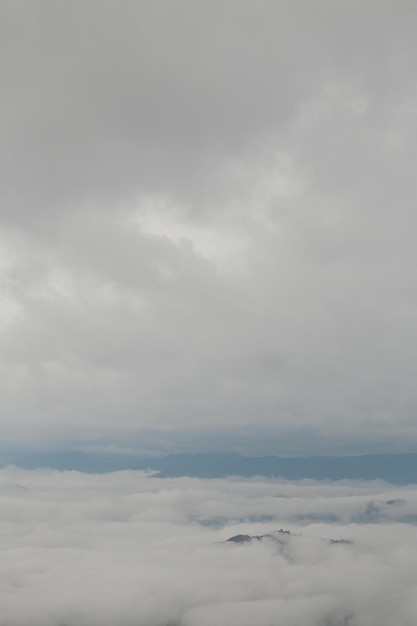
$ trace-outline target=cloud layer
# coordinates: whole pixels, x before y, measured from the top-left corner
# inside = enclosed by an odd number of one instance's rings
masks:
[[[417,618],[417,606],[415,601],[417,500],[414,489],[393,487],[382,483],[287,483],[278,481],[238,480],[159,479],[141,472],[123,472],[105,475],[86,475],[75,472],[31,471],[8,468],[0,471],[2,521],[0,529],[0,543],[3,555],[0,571],[2,612],[0,622],[4,626],[112,625],[123,624],[150,626],[209,626],[225,622],[234,625],[266,624],[349,626],[412,626]],[[224,543],[230,536],[240,533],[260,535],[283,527],[292,533],[245,544]],[[379,511],[379,518],[359,515],[372,508]],[[413,523],[405,523],[405,514],[414,515]],[[342,538],[353,543],[331,543]],[[316,521],[325,515],[332,521]]]
[[[42,1],[1,3],[0,72],[2,83],[0,213],[0,391],[2,399],[1,438],[10,441],[94,441],[99,437],[139,446],[146,436],[155,449],[208,446],[203,440],[232,442],[237,425],[241,428],[241,452],[300,452],[305,448],[346,450],[416,447],[416,378],[415,181],[416,88],[414,76],[416,9],[409,1],[315,2],[223,1],[63,2]]]

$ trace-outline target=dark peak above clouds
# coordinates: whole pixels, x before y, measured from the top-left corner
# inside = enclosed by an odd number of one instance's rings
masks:
[[[299,533],[290,532],[289,530],[279,529],[272,532],[260,535],[254,535],[240,534],[232,536],[225,541],[237,544],[246,544],[258,541],[269,541],[276,545],[282,546],[286,544],[294,537],[301,536]],[[325,541],[330,545],[350,545],[354,543],[348,539],[329,539]]]
[[[289,535],[292,533],[288,530],[279,529],[279,530],[267,534],[254,536],[250,535],[246,535],[238,534],[240,535],[235,535],[226,540],[227,542],[240,543],[247,543],[253,541],[253,540],[260,541],[265,538],[271,538],[275,540],[279,537],[280,539],[282,535]]]

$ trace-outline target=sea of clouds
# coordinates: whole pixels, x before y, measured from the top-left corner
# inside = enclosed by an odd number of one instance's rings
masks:
[[[414,486],[396,487],[381,482],[293,483],[277,480],[232,478],[224,480],[206,480],[191,478],[161,479],[147,472],[131,471],[100,475],[44,470],[30,471],[9,467],[0,471],[0,548],[0,626],[298,626],[414,626],[417,620],[417,597],[414,589],[417,578],[417,494]],[[236,534],[271,535],[262,539],[241,543],[225,541]],[[275,531],[288,530],[290,534]]]

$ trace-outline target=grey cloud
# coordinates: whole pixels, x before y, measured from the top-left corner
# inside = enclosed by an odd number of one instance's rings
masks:
[[[415,444],[415,260],[414,229],[415,91],[413,74],[415,10],[410,2],[339,2],[264,2],[48,2],[4,2],[1,8],[2,152],[0,269],[1,391],[4,410],[0,430],[5,440],[32,439],[92,441],[97,437],[139,440],[152,430],[163,448],[180,442],[204,447],[204,436],[215,441],[242,439],[267,442],[271,453],[285,441],[295,451],[310,437],[313,448],[407,448]]]
[[[354,96],[392,100],[391,91],[407,93],[410,56],[407,46],[415,16],[408,2],[379,4],[377,13],[372,2],[341,4],[336,11],[331,2],[322,2],[313,9],[306,3],[196,2],[66,2],[57,7],[53,2],[4,3],[2,13],[2,72],[5,89],[3,187],[6,214],[14,222],[22,211],[25,221],[33,214],[32,228],[49,205],[48,220],[52,220],[58,207],[69,209],[92,196],[112,206],[143,190],[194,190],[193,197],[199,204],[203,190],[206,194],[228,157],[254,150],[268,133],[286,137],[302,105],[322,94],[328,84],[342,84]],[[340,132],[340,114],[336,120]]]

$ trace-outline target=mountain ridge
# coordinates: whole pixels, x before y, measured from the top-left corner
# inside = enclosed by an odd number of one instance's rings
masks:
[[[354,456],[331,456],[283,457],[270,455],[259,457],[244,456],[237,453],[179,453],[152,460],[147,469],[157,470],[160,477],[193,476],[203,478],[221,478],[234,475],[246,477],[261,476],[294,480],[312,479],[317,480],[336,480],[351,479],[374,480],[379,479],[400,484],[417,483],[417,453],[378,453]]]
[[[365,455],[288,457],[270,455],[262,456],[245,456],[235,452],[176,453],[158,457],[147,457],[133,454],[127,455],[120,454],[90,453],[78,450],[70,451],[50,450],[46,451],[20,450],[0,453],[0,467],[13,465],[26,469],[37,469],[46,468],[64,471],[78,471],[88,473],[107,473],[126,470],[144,470],[155,471],[160,478],[188,476],[199,478],[223,478],[229,476],[279,478],[290,480],[376,480],[380,479],[395,484],[417,484],[417,453],[374,453]]]

